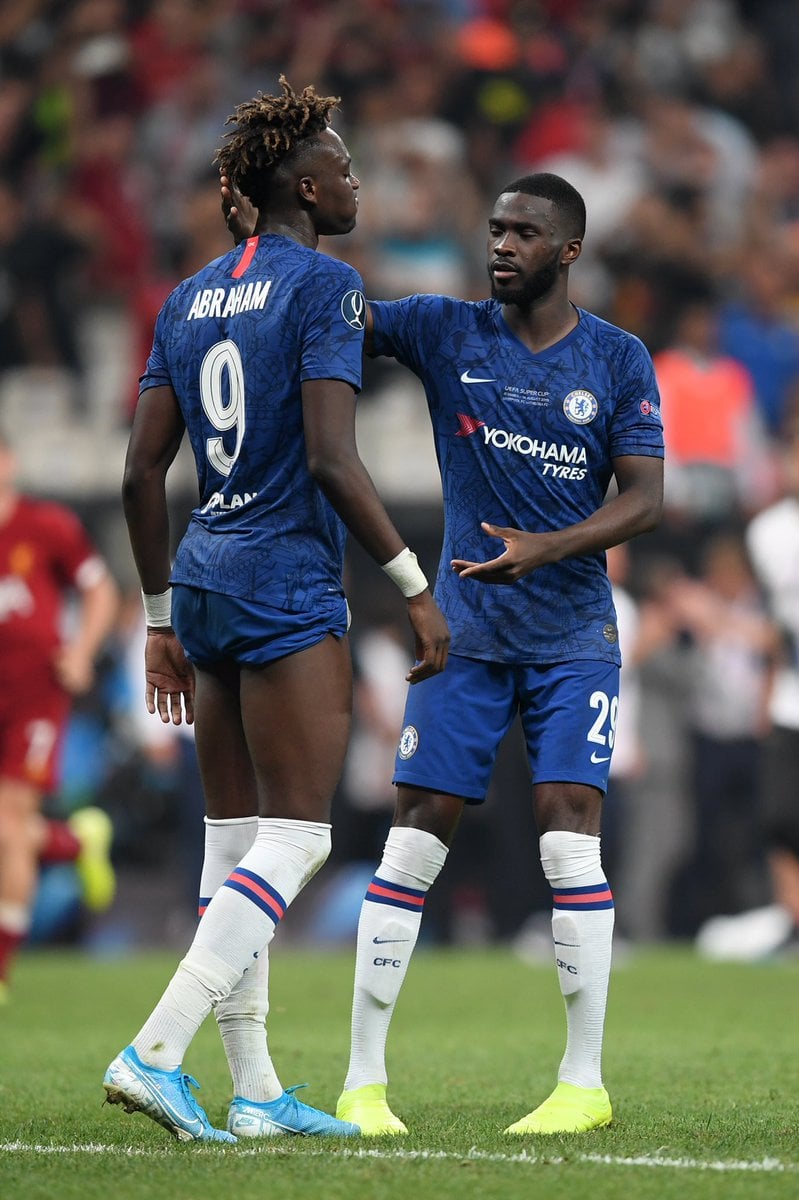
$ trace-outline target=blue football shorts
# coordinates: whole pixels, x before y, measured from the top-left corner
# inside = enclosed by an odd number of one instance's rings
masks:
[[[522,720],[533,784],[545,782],[569,782],[585,784],[606,792],[618,710],[619,666],[603,661],[575,661],[520,666],[472,659],[450,654],[445,671],[409,688],[402,731],[395,761],[394,782],[461,797],[470,804],[484,802],[499,745],[518,712]]]
[[[308,648],[321,641],[329,634],[339,637],[346,636],[349,624],[349,609],[345,598],[338,596],[323,600],[309,612],[288,612],[269,605],[175,583],[172,589],[172,624],[188,658],[199,667],[226,660],[249,665],[264,664]]]

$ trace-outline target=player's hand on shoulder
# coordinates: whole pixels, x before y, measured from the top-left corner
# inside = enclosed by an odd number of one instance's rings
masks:
[[[228,176],[220,173],[221,206],[226,225],[237,245],[253,233],[258,215],[258,209],[231,182]]]
[[[192,724],[194,719],[194,697],[195,683],[194,670],[174,632],[170,630],[148,630],[145,649],[146,701],[147,709],[151,714],[158,713],[162,722],[180,725],[184,719],[187,724]]]
[[[549,543],[548,535],[537,534],[506,527],[501,527],[482,521],[481,528],[490,536],[502,539],[506,548],[501,555],[483,562],[455,559],[451,560],[452,569],[462,578],[472,578],[480,582],[495,584],[512,584],[547,562],[552,561],[551,555],[547,554]]]
[[[409,618],[415,637],[415,651],[417,662],[406,677],[410,684],[418,683],[444,670],[449,652],[450,634],[446,619],[436,603],[430,591],[426,590],[420,594],[407,600]]]

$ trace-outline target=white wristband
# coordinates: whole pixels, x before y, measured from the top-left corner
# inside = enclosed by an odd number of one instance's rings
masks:
[[[147,594],[142,591],[142,595],[147,627],[166,628],[171,626],[171,600],[172,590],[169,586],[164,592],[157,594]]]
[[[428,588],[428,581],[418,563],[417,556],[406,546],[398,555],[382,567],[384,571],[400,590],[405,598],[411,598],[418,595]]]

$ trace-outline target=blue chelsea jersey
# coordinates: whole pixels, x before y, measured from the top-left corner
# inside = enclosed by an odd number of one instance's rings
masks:
[[[502,542],[483,533],[480,521],[533,532],[557,530],[586,519],[602,505],[613,474],[612,458],[629,455],[664,456],[663,437],[657,388],[650,356],[638,338],[578,308],[578,326],[555,345],[535,354],[510,331],[498,301],[471,302],[432,294],[371,304],[375,326],[374,353],[396,357],[421,379],[427,396],[443,488],[445,531],[435,595],[450,624],[453,653],[484,660],[520,663],[548,663],[582,658],[620,662],[616,619],[604,553],[569,558],[541,567],[512,585],[491,585],[457,577],[449,563],[454,558],[483,562],[502,553]]]
[[[290,611],[308,611],[323,597],[342,596],[342,566],[347,530],[308,472],[300,387],[305,380],[336,378],[360,390],[365,308],[361,279],[350,266],[282,236],[255,236],[179,285],[168,298],[157,319],[153,349],[140,382],[140,391],[167,383],[174,389],[183,415],[196,464],[200,496],[176,555],[171,581],[274,605]]]

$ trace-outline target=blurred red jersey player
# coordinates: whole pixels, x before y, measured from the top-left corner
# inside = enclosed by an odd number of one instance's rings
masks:
[[[40,862],[79,860],[84,849],[89,860],[82,865],[95,873],[93,905],[102,907],[101,891],[114,888],[109,866],[101,864],[104,836],[98,811],[76,815],[72,822],[45,821],[40,812],[43,798],[57,787],[60,750],[73,696],[86,692],[93,683],[95,658],[115,619],[118,592],[107,568],[77,517],[65,507],[19,494],[15,484],[16,462],[10,443],[0,433],[0,657],[3,687],[0,691],[0,998],[4,997],[11,958],[29,930]],[[78,603],[74,627],[67,638],[63,632],[65,603],[73,593]]]

